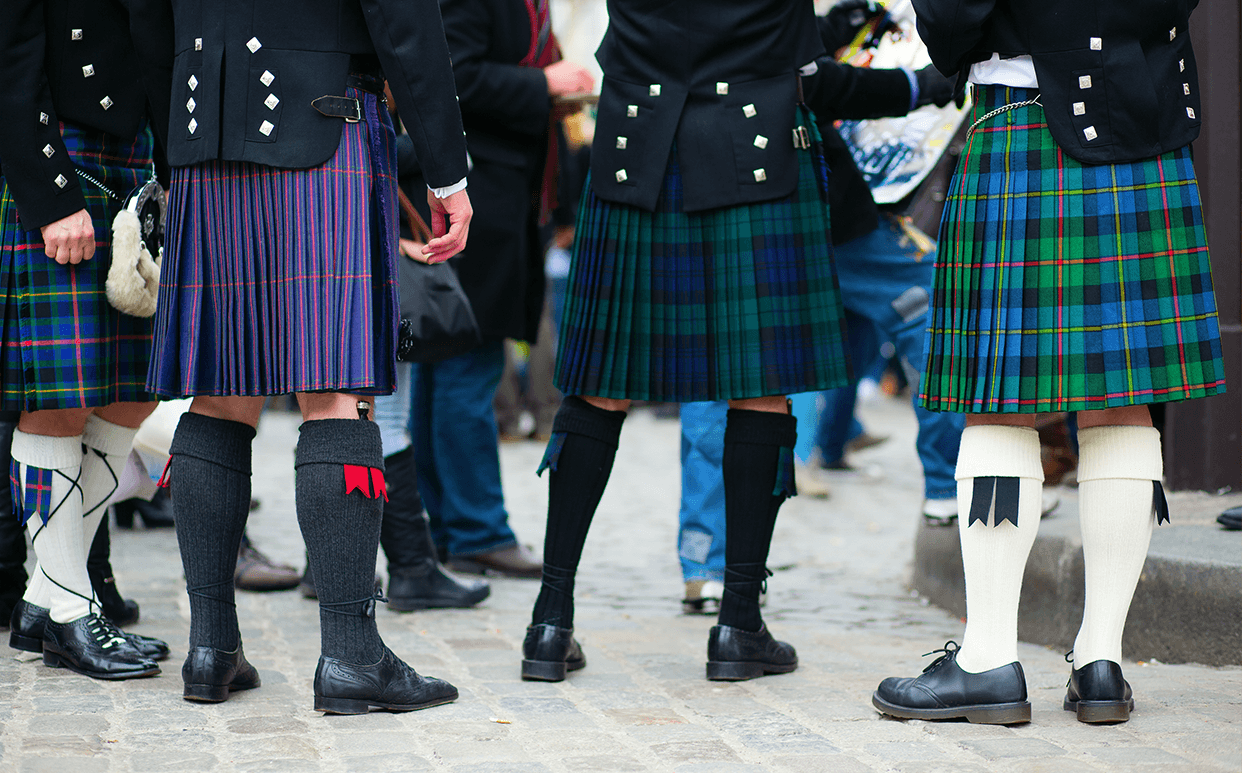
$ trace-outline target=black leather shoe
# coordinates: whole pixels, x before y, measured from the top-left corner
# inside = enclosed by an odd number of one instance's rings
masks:
[[[432,608],[470,608],[490,596],[490,585],[485,581],[460,579],[440,566],[434,558],[426,560],[419,566],[389,567],[388,608],[400,612]]]
[[[1066,697],[1062,707],[1068,711],[1075,711],[1078,721],[1093,724],[1113,724],[1127,721],[1134,706],[1132,691],[1128,682],[1124,679],[1120,665],[1110,660],[1097,660],[1077,669],[1072,668]]]
[[[44,628],[49,618],[49,611],[45,608],[30,604],[23,599],[16,603],[10,616],[10,647],[27,652],[42,653],[43,647]]]
[[[241,643],[232,651],[225,651],[205,646],[199,646],[192,649],[182,667],[184,690],[183,697],[190,701],[219,703],[226,700],[233,691],[252,689],[259,687],[261,682],[258,672],[245,658]]]
[[[10,620],[10,646],[23,651],[39,653],[43,651],[44,628],[49,618],[49,610],[21,600],[15,607]],[[166,642],[152,637],[121,631],[122,636],[142,655],[154,661],[164,660],[169,656],[170,650]]]
[[[52,668],[62,667],[93,678],[112,680],[153,676],[160,673],[160,667],[153,661],[143,656],[130,645],[120,630],[104,617],[91,613],[68,623],[58,623],[49,619],[44,627],[43,663]]]
[[[932,720],[965,719],[972,723],[997,724],[1015,724],[1029,722],[1031,715],[1023,669],[1019,663],[1015,662],[977,674],[966,673],[956,664],[957,644],[950,640],[940,652],[945,652],[915,678],[885,678],[873,694],[872,703],[881,712],[898,718]]]
[[[573,637],[573,629],[546,624],[529,625],[523,645],[523,658],[521,672],[521,679],[529,681],[563,681],[568,671],[576,671],[585,667],[586,659],[579,644]]]
[[[414,711],[450,702],[458,698],[458,690],[452,685],[440,679],[422,676],[385,647],[381,658],[375,665],[357,665],[334,658],[320,657],[314,680],[314,710],[335,714],[364,714],[374,707],[391,711]]]
[[[716,625],[710,629],[708,645],[707,679],[714,681],[740,681],[760,677],[766,674],[792,672],[797,668],[798,662],[795,648],[791,645],[774,639],[764,624],[757,633],[730,626]]]

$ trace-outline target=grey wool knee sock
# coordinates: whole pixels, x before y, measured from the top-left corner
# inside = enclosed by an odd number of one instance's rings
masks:
[[[374,574],[386,489],[383,475],[384,463],[379,427],[371,421],[353,419],[308,420],[301,425],[295,467],[297,513],[319,599],[322,655],[361,665],[376,664],[384,651],[374,618],[375,599]]]
[[[191,610],[190,648],[206,646],[225,651],[235,650],[240,642],[234,595],[234,575],[240,542],[248,517],[251,489],[252,443],[256,430],[247,424],[187,412],[181,418],[171,445],[168,478],[174,510],[176,532],[184,569]]]

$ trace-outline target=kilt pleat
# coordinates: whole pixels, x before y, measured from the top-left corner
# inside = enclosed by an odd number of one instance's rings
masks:
[[[802,152],[799,186],[791,196],[772,201],[696,213],[683,212],[679,157],[673,148],[655,212],[597,199],[587,184],[584,192],[561,327],[555,383],[565,394],[678,402],[749,398],[826,389],[847,383],[848,367],[843,345],[843,313],[829,239],[827,206],[821,193],[826,170],[818,153]]]
[[[1007,111],[979,124],[968,138],[951,185],[941,226],[931,320],[927,335],[928,360],[919,399],[932,410],[1017,413],[1087,410],[1203,397],[1225,391],[1220,336],[1198,189],[1188,147],[1135,163],[1084,166],[1065,154],[1050,137],[1040,105],[1032,105]],[[1033,98],[1034,90],[980,86],[971,121],[1000,106]]]
[[[396,286],[395,136],[386,110],[379,110],[376,96],[351,89],[348,95],[363,100],[366,121],[345,125],[337,152],[322,166],[310,169],[281,169],[243,162],[216,161],[174,169],[154,352],[148,379],[152,391],[171,397],[198,395],[267,395],[306,391],[337,391],[367,394],[387,394],[395,388]]]
[[[105,284],[110,263],[111,225],[121,205],[94,184],[78,180],[95,229],[95,253],[91,260],[75,265],[61,265],[47,257],[39,229],[27,230],[19,220],[16,205],[6,181],[0,176],[0,406],[5,410],[42,410],[99,407],[113,403],[151,400],[144,384],[151,344],[151,320],[120,313],[107,302]],[[136,137],[127,140],[62,122],[61,135],[75,167],[99,181],[120,198],[152,176],[153,135],[145,126]]]

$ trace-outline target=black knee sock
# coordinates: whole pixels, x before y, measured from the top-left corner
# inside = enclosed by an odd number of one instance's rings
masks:
[[[718,619],[719,624],[757,632],[763,625],[759,604],[759,596],[767,575],[766,563],[778,509],[785,498],[794,494],[792,472],[792,450],[796,440],[796,419],[791,415],[747,410],[729,409],[727,416],[723,462],[726,514],[726,562],[725,587]]]
[[[320,606],[321,646],[322,656],[362,665],[377,663],[383,654],[383,643],[376,629],[374,573],[381,528],[383,504],[386,498],[383,455],[379,427],[372,422],[354,419],[308,420],[301,425],[295,466],[297,516],[306,546]]]
[[[553,421],[553,434],[539,472],[549,469],[549,501],[544,550],[543,582],[532,615],[532,624],[544,623],[566,628],[573,627],[573,595],[574,579],[590,524],[610,475],[625,412],[600,409],[577,397],[567,397]]]
[[[226,651],[235,650],[240,640],[234,597],[234,575],[240,542],[249,511],[251,488],[251,446],[256,430],[246,424],[187,412],[181,418],[170,448],[169,484],[174,508],[176,533],[182,558],[191,612],[190,647],[207,646]]]

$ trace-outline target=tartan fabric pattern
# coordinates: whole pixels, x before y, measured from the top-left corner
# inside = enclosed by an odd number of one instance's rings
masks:
[[[174,398],[195,395],[270,395],[304,391],[333,391],[383,395],[395,390],[397,204],[395,136],[391,120],[374,95],[350,88],[347,95],[361,100],[366,121],[344,125],[340,144],[332,159],[313,169],[282,169],[244,162],[210,162],[173,170],[164,261],[148,385],[157,394]]]
[[[703,212],[683,213],[681,177],[676,147],[671,154],[655,212],[597,199],[587,183],[580,213],[561,328],[555,383],[565,394],[680,402],[749,398],[827,389],[847,383],[848,367],[843,345],[843,308],[835,274],[824,190],[826,172],[816,136],[815,152],[802,152],[799,185],[793,194],[781,199]],[[804,110],[803,121],[813,130],[814,122]]]
[[[120,205],[92,183],[79,180],[97,234],[94,258],[77,265],[62,265],[47,257],[39,229],[25,230],[7,184],[0,176],[0,409],[27,411],[105,406],[114,402],[149,400],[144,384],[151,343],[151,320],[121,314],[107,302],[105,284],[110,263],[111,225]],[[125,141],[100,132],[61,123],[61,134],[76,167],[122,197],[152,176],[153,136],[145,127],[136,138]]]
[[[24,527],[32,515],[38,513],[43,523],[47,523],[52,514],[52,478],[56,471],[29,465],[24,465],[16,460],[10,460],[10,481],[12,502],[20,523]],[[24,485],[22,468],[25,467]]]
[[[940,231],[931,319],[927,335],[928,358],[919,399],[927,409],[963,412],[1025,413],[1086,410],[1197,398],[1225,391],[1218,320],[1197,182],[1187,147],[1135,163],[1087,166],[1062,153],[1049,134],[1040,105],[1031,105],[999,114],[979,124],[968,139],[952,181]],[[1033,98],[1035,90],[980,86],[970,122],[1000,106]]]

